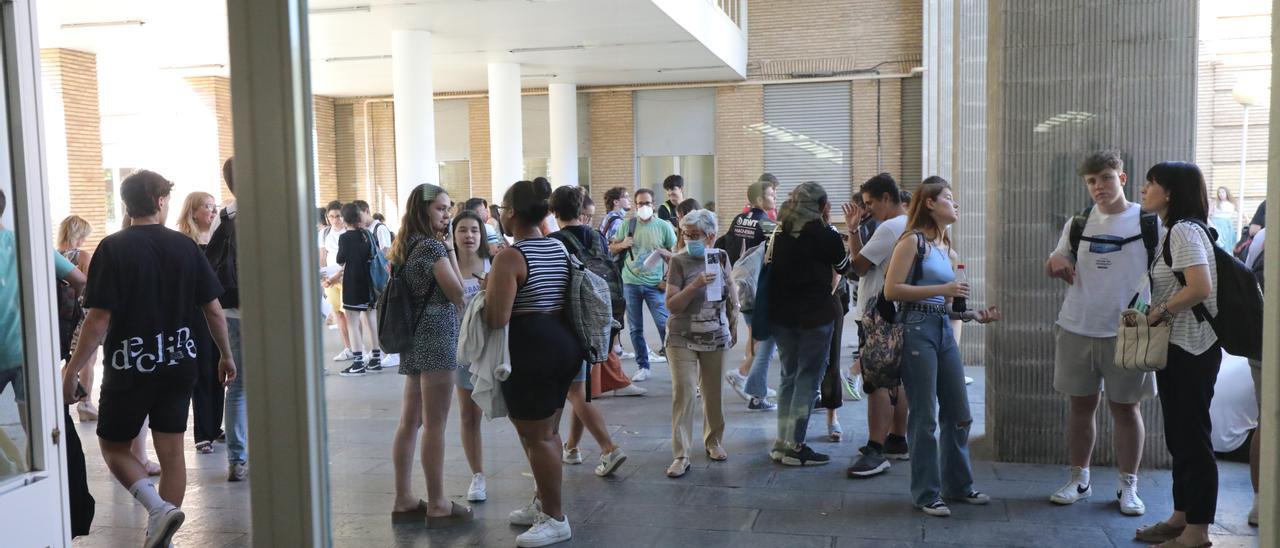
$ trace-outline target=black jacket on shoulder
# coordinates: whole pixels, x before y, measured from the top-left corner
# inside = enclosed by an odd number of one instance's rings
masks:
[[[206,257],[213,268],[218,280],[224,289],[224,293],[219,299],[221,305],[224,309],[240,307],[238,285],[237,245],[236,240],[235,211],[224,209],[220,215],[220,224],[212,235],[208,244],[205,249]]]

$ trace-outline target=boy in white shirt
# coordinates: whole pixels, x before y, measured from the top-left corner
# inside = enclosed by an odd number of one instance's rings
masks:
[[[1114,364],[1114,349],[1120,313],[1140,289],[1149,302],[1149,290],[1143,282],[1159,235],[1159,218],[1142,212],[1140,205],[1128,202],[1123,191],[1127,180],[1119,151],[1096,151],[1083,160],[1078,170],[1094,204],[1080,215],[1068,220],[1056,248],[1045,263],[1046,274],[1070,285],[1057,320],[1054,388],[1071,399],[1067,428],[1067,443],[1072,473],[1070,481],[1049,498],[1056,504],[1068,505],[1092,495],[1089,468],[1096,432],[1095,416],[1103,384],[1114,423],[1113,444],[1120,476],[1116,494],[1122,514],[1134,516],[1145,514],[1145,506],[1136,493],[1137,473],[1143,447],[1144,426],[1138,406],[1141,401],[1155,395],[1153,374],[1122,370]]]

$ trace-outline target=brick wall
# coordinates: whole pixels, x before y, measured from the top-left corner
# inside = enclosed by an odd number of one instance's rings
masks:
[[[338,179],[336,130],[335,121],[335,101],[332,97],[320,96],[313,96],[314,125],[315,129],[315,149],[317,169],[316,180],[317,194],[316,199],[318,204],[325,204],[337,198],[337,179]]]
[[[749,77],[778,77],[797,71],[843,70],[870,67],[884,61],[902,61],[906,59],[919,59],[922,46],[922,3],[896,0],[791,0],[784,2],[773,0],[751,0],[749,4],[749,44],[748,59]],[[894,69],[894,64],[880,68],[887,72]],[[901,71],[904,65],[896,65]]]
[[[45,100],[60,101],[65,120],[66,171],[69,194],[69,211],[82,217],[93,226],[93,232],[84,246],[91,251],[107,233],[106,221],[110,207],[105,190],[96,55],[86,52],[68,49],[42,49],[41,54],[42,81]],[[56,239],[56,229],[62,219],[53,219],[53,234]],[[65,161],[61,158],[49,158],[48,161]],[[47,181],[51,184],[62,184],[62,181]]]
[[[471,176],[470,196],[464,197],[453,197],[455,201],[463,201],[471,197],[482,197],[487,199],[492,203],[502,197],[492,197],[492,174],[489,127],[489,109],[487,97],[469,99],[470,166]]]
[[[199,98],[206,110],[204,114],[214,118],[212,126],[217,128],[217,149],[201,155],[207,159],[202,164],[208,163],[208,167],[201,170],[208,169],[208,181],[217,181],[216,185],[209,185],[208,189],[218,188],[221,193],[221,202],[230,199],[231,193],[222,179],[221,168],[224,161],[234,153],[234,146],[232,134],[230,78],[217,76],[186,77],[186,82]]]
[[[716,91],[715,145],[716,149],[715,175],[717,186],[717,212],[722,234],[727,228],[729,223],[747,202],[747,190],[749,185],[755,182],[764,170],[763,146],[764,147],[763,133],[748,130],[747,126],[763,121],[763,87],[758,85],[719,87]]]
[[[591,145],[590,174],[592,198],[599,210],[603,214],[604,194],[609,188],[617,186],[635,188],[635,160],[633,92],[627,91],[588,93],[589,120]]]

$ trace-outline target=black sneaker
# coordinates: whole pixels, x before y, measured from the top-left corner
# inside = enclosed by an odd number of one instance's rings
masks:
[[[342,370],[338,375],[345,377],[349,377],[364,376],[366,371],[366,366],[363,361],[357,360],[352,363],[348,368]]]
[[[828,455],[815,452],[808,445],[801,445],[800,447],[786,451],[781,461],[783,465],[794,466],[811,466],[824,465],[829,463],[830,459]]]
[[[379,373],[383,371],[383,368],[381,364],[381,360],[378,358],[372,358],[365,367],[365,371],[369,373]]]
[[[885,458],[896,460],[909,460],[909,450],[905,437],[889,434],[886,438],[883,454]]]
[[[861,456],[847,470],[848,477],[856,479],[867,478],[883,473],[891,467],[891,463],[884,456],[881,452],[876,449],[869,447],[863,447]]]

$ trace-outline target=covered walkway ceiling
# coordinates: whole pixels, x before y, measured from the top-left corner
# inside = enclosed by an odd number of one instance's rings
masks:
[[[387,95],[391,94],[391,32],[397,29],[417,29],[433,31],[433,78],[436,92],[485,90],[487,62],[520,63],[527,87],[543,87],[549,82],[567,82],[583,86],[640,83],[668,83],[743,79],[745,74],[746,38],[712,1],[699,0],[317,0],[310,3],[312,87],[316,94],[335,96]],[[51,0],[38,4],[42,47],[66,47],[98,53],[102,81],[110,86],[112,76],[155,68],[191,76],[228,74],[225,3],[215,0],[184,2],[146,0]]]

